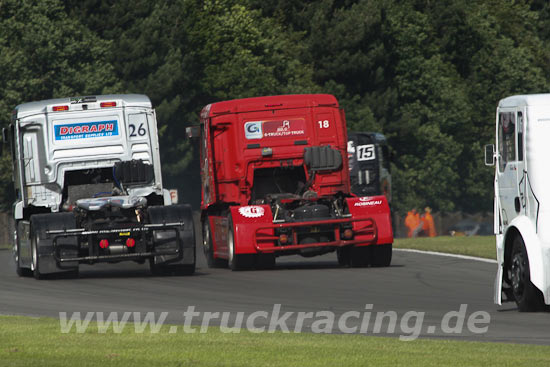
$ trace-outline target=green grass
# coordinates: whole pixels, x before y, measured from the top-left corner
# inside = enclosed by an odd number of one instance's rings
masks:
[[[113,333],[112,328],[104,334],[98,333],[97,328],[90,327],[86,333],[78,334],[74,332],[66,334],[60,332],[59,321],[54,319],[7,316],[0,316],[0,365],[5,366],[170,366],[394,366],[500,366],[515,365],[550,366],[550,355],[548,347],[540,346],[437,340],[400,341],[396,338],[390,338],[354,335],[337,335],[265,333],[255,334],[244,331],[238,334],[225,334],[214,328],[203,334],[168,333],[168,325],[156,334],[147,333],[137,334],[129,326],[120,334]]]
[[[400,238],[396,238],[394,242],[394,248],[414,249],[421,250],[441,252],[479,257],[491,259],[496,259],[496,245],[494,236],[477,236],[461,237],[439,236],[438,237]]]

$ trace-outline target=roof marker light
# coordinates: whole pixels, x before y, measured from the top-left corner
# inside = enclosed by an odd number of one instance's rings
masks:
[[[117,103],[113,101],[114,102],[101,102],[100,105],[101,108],[112,107],[116,107]]]
[[[53,106],[52,109],[54,112],[57,111],[67,111],[69,110],[69,106],[67,105],[62,105],[60,106]]]

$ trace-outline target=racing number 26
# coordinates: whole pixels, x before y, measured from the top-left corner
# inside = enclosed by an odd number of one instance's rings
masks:
[[[323,129],[324,128],[328,128],[330,127],[330,123],[329,120],[320,120],[318,121],[319,127],[319,128]]]
[[[138,128],[135,127],[137,126],[133,124],[129,124],[130,136],[130,137],[134,137],[141,136],[139,137],[145,136],[147,132],[145,128],[143,123],[140,123]]]

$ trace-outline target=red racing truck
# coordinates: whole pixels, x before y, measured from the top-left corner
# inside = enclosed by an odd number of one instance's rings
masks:
[[[189,137],[200,137],[200,147],[202,190],[201,213],[204,251],[209,267],[229,265],[232,270],[273,267],[277,256],[297,254],[309,257],[336,251],[339,264],[356,267],[373,266],[390,266],[393,238],[388,202],[384,196],[358,197],[351,195],[347,151],[346,116],[333,95],[319,94],[314,95],[288,95],[250,98],[219,102],[205,106],[200,114],[201,127],[188,128]]]

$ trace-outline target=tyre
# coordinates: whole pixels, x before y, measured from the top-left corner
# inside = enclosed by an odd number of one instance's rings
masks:
[[[194,274],[195,270],[195,264],[176,264],[172,265],[156,264],[154,263],[154,259],[150,259],[149,262],[151,273],[156,276],[167,276],[174,275],[178,276],[185,275],[190,275]]]
[[[235,271],[238,270],[244,270],[252,268],[254,266],[255,254],[235,254],[235,240],[233,230],[233,225],[232,221],[231,214],[229,214],[228,219],[228,228],[229,226],[228,235],[228,253],[229,251],[228,260],[228,264],[231,270]]]
[[[31,269],[33,273],[34,278],[38,280],[44,279],[44,275],[40,271],[40,262],[41,262],[38,250],[39,242],[39,238],[38,234],[31,224],[31,229],[30,233],[31,239]]]
[[[508,269],[509,273],[509,278],[511,282],[513,295],[520,312],[530,312],[539,311],[544,309],[544,304],[542,294],[530,281],[530,270],[528,257],[523,240],[520,236],[516,236],[513,242],[510,261]]]
[[[350,261],[350,265],[353,267],[366,267],[371,264],[372,260],[372,246],[368,246],[354,247],[351,248]]]
[[[276,263],[276,259],[275,254],[271,253],[261,253],[257,255],[256,260],[256,268],[264,270],[271,269],[275,268]]]
[[[14,251],[14,257],[17,275],[21,277],[29,277],[33,276],[33,273],[31,269],[27,268],[21,266],[20,248],[19,239],[19,235],[17,235],[15,240]]]
[[[373,251],[372,266],[379,267],[386,267],[390,266],[392,257],[392,244],[384,244],[378,245],[373,246]]]
[[[224,267],[228,265],[223,259],[215,258],[213,244],[213,240],[208,217],[202,222],[203,244],[203,251],[209,268],[215,268]]]
[[[341,266],[350,266],[351,262],[351,254],[352,246],[346,246],[344,247],[338,247],[336,251],[338,263]]]

